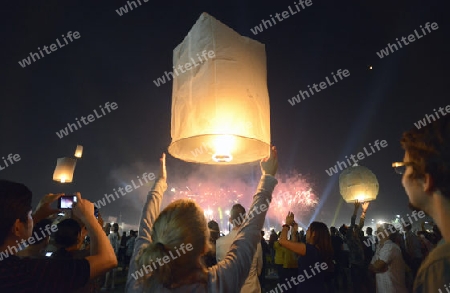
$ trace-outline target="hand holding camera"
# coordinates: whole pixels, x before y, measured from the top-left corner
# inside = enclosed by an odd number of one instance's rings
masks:
[[[84,222],[92,220],[96,221],[95,217],[94,216],[94,204],[91,202],[85,199],[81,199],[81,195],[78,191],[75,195],[76,197],[76,202],[74,202],[72,210],[74,215],[80,219]]]
[[[36,223],[51,216],[60,212],[60,210],[52,209],[51,205],[54,201],[58,200],[64,195],[61,193],[57,194],[48,194],[43,197],[39,203],[34,214],[33,215],[33,219],[35,223]]]

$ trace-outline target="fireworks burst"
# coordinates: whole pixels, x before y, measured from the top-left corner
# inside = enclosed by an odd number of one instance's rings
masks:
[[[204,210],[205,216],[208,220],[217,220],[224,230],[227,225],[229,210],[233,204],[239,203],[248,209],[252,202],[252,197],[257,187],[240,180],[229,180],[225,183],[218,180],[205,180],[197,178],[189,178],[183,187],[173,186],[170,190],[172,195],[165,197],[167,203],[180,199],[191,199],[197,202]],[[315,195],[311,186],[301,174],[294,172],[288,175],[282,175],[276,176],[279,182],[274,191],[271,206],[268,211],[267,217],[271,223],[273,221],[279,225],[281,225],[288,211],[293,211],[297,219],[302,221],[304,217],[311,212],[318,202],[317,196]],[[231,187],[229,182],[233,182]]]

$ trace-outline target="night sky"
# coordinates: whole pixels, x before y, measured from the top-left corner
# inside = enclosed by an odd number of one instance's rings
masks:
[[[295,169],[307,177],[321,201],[316,219],[330,224],[340,200],[338,175],[328,176],[325,170],[352,154],[356,154],[376,140],[386,140],[389,145],[360,162],[377,174],[380,186],[378,198],[369,207],[367,219],[389,219],[398,214],[406,217],[408,199],[401,185],[401,176],[394,173],[390,163],[404,159],[399,140],[403,131],[413,128],[415,123],[438,108],[450,105],[448,95],[449,35],[448,6],[442,1],[312,1],[312,5],[254,36],[250,30],[274,14],[294,8],[294,1],[157,1],[149,1],[121,16],[116,12],[126,1],[106,1],[12,1],[3,3],[1,32],[2,38],[1,132],[0,155],[19,154],[22,160],[0,171],[0,178],[22,182],[32,190],[34,206],[45,193],[80,191],[85,198],[94,201],[131,179],[146,172],[158,173],[158,159],[170,143],[172,82],[157,87],[153,81],[171,69],[173,49],[183,40],[202,12],[207,12],[239,33],[266,44],[268,85],[271,107],[271,138],[279,153],[281,172]],[[101,209],[105,217],[122,215],[122,221],[133,224],[137,223],[147,186]],[[168,155],[168,182],[176,175],[181,178],[191,172],[215,170],[220,177],[240,171],[245,173],[259,168],[250,166],[216,168],[183,162]],[[73,184],[61,185],[51,180],[57,157],[72,156],[77,144],[85,146],[83,157],[78,163]],[[287,101],[309,85],[323,81],[338,69],[349,70],[350,76],[293,106]],[[55,133],[82,116],[90,114],[108,101],[117,103],[117,109],[61,139]],[[397,39],[412,34],[427,22],[436,22],[439,28],[381,59],[375,54]],[[18,62],[45,45],[49,46],[69,31],[79,31],[79,38],[23,68]],[[348,223],[353,209],[352,205],[343,203],[336,224]],[[308,224],[311,214],[302,220]]]

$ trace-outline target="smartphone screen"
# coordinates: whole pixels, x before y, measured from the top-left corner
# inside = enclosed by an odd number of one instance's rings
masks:
[[[50,257],[51,256],[53,252],[46,252],[45,256],[48,257]]]
[[[58,208],[61,209],[72,209],[73,207],[73,203],[78,201],[75,195],[66,195],[59,198],[59,204]]]

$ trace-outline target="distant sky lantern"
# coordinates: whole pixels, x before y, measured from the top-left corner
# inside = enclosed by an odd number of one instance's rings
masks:
[[[79,145],[78,144],[75,152],[75,155],[73,155],[77,158],[81,158],[82,157],[83,147],[84,146]]]
[[[379,184],[377,178],[367,167],[355,165],[344,170],[340,175],[339,180],[340,192],[346,202],[349,203],[355,202],[357,200],[361,202],[366,201],[370,201],[375,200],[378,194],[379,190]]]
[[[53,180],[58,182],[65,183],[71,183],[73,179],[73,174],[75,169],[76,163],[76,159],[72,158],[68,158],[67,157],[63,158],[58,158],[56,167],[54,171],[53,178]]]
[[[208,164],[239,164],[256,161],[269,155],[270,149],[270,110],[267,81],[265,46],[257,41],[242,36],[207,13],[203,13],[183,41],[174,50],[173,61],[174,67],[173,78],[172,113],[171,130],[172,142],[168,150],[171,155],[184,161]]]

